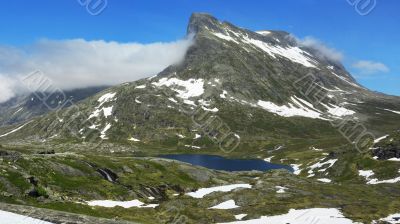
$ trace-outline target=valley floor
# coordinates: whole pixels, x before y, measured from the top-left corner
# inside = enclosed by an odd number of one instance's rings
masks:
[[[27,146],[19,146],[3,146],[0,167],[0,210],[11,212],[52,222],[59,220],[69,220],[73,223],[181,223],[266,223],[278,220],[293,223],[306,223],[313,219],[317,223],[369,223],[382,219],[395,223],[396,213],[400,212],[400,185],[396,183],[367,184],[365,179],[354,170],[354,176],[349,172],[344,172],[352,182],[341,176],[335,176],[331,169],[332,159],[324,159],[320,167],[308,165],[315,168],[313,173],[316,177],[309,177],[310,171],[301,165],[298,172],[292,173],[286,170],[274,170],[266,172],[228,172],[211,170],[176,161],[152,157],[135,157],[127,153],[99,154],[80,152],[57,153],[49,151],[39,153]],[[320,173],[324,167],[332,173],[325,177]],[[307,164],[304,159],[295,161],[299,164]],[[283,155],[275,154],[275,163]],[[335,170],[342,165],[337,162]],[[2,217],[9,214],[2,212]],[[313,153],[322,153],[314,150]]]

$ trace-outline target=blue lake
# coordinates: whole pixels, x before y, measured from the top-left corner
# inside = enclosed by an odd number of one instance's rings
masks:
[[[254,170],[261,171],[266,171],[274,169],[286,169],[293,173],[293,168],[289,166],[280,164],[275,164],[267,162],[263,160],[257,159],[232,159],[226,158],[219,156],[210,155],[190,154],[178,154],[176,155],[162,155],[159,157],[164,158],[171,159],[189,163],[193,165],[202,166],[211,169],[227,171],[250,171]]]

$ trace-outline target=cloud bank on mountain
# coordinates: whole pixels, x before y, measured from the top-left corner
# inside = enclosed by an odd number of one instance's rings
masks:
[[[107,85],[113,85],[136,80],[154,75],[170,65],[178,63],[183,59],[187,50],[193,43],[193,39],[189,37],[184,39],[172,42],[163,42],[146,44],[109,42],[101,40],[95,41],[89,41],[81,39],[65,40],[50,40],[44,39],[28,46],[18,47],[0,46],[0,102],[4,102],[19,93],[22,88],[19,80],[22,77],[39,70],[49,78],[54,84],[58,88],[66,90],[71,89]]]
[[[331,60],[336,62],[340,62],[342,61],[344,57],[343,53],[334,48],[331,47],[327,45],[321,41],[313,37],[309,36],[302,39],[300,39],[296,38],[299,44],[303,46],[311,48],[317,50],[318,53],[320,57],[324,57]]]

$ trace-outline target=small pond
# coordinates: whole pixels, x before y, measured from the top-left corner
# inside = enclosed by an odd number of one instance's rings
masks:
[[[213,155],[188,154],[178,154],[176,155],[162,155],[159,157],[164,158],[171,159],[189,163],[193,165],[202,166],[211,169],[227,171],[250,171],[254,170],[259,171],[266,171],[274,169],[286,169],[293,173],[293,168],[287,165],[278,164],[270,163],[260,159],[231,159]]]

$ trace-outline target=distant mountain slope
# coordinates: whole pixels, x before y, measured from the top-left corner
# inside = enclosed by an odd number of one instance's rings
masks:
[[[92,88],[77,89],[64,92],[66,99],[64,99],[64,95],[60,94],[32,93],[18,96],[11,99],[6,102],[0,104],[0,126],[9,125],[15,124],[21,122],[28,120],[36,116],[45,114],[49,112],[53,108],[52,105],[58,105],[62,103],[67,100],[71,100],[73,102],[78,102],[103,90],[108,87],[90,87]],[[47,100],[43,103],[39,97],[42,96],[46,96]]]

